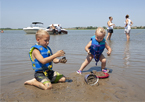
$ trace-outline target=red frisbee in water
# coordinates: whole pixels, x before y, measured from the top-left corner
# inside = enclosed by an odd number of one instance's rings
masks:
[[[104,72],[102,72],[106,75],[104,76],[96,76],[101,79],[108,78],[109,76],[109,74]]]

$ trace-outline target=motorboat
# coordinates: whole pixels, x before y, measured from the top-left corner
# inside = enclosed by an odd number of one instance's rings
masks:
[[[48,26],[46,30],[50,35],[53,35],[52,27],[51,29],[52,24],[50,25]],[[61,34],[67,34],[68,32],[65,28],[64,30],[61,26]],[[58,32],[57,27],[61,24],[53,24],[55,26],[56,34],[58,34]]]
[[[43,27],[43,23],[41,22],[32,22],[31,26],[29,27],[23,28],[23,29],[26,33],[27,34],[36,34],[36,32],[40,29],[46,30],[47,29]]]

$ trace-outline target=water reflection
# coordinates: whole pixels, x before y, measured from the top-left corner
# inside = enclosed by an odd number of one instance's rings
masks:
[[[113,48],[114,48],[114,45],[113,45],[114,44],[113,41],[109,40],[106,41],[107,44],[108,44],[108,46],[110,46],[112,50],[111,55],[109,56],[106,55],[106,59],[107,59],[107,64],[106,64],[106,68],[108,66],[112,67],[114,65],[114,57],[113,57],[114,55],[113,55]],[[107,51],[107,50],[106,50]],[[107,52],[106,53],[107,53]]]
[[[123,59],[126,61],[124,63],[127,68],[128,68],[129,64],[130,66],[130,60],[129,62],[130,56],[130,52],[129,48],[130,46],[130,42],[127,41],[125,44],[124,57]]]
[[[112,49],[112,45],[113,41],[109,40],[107,40],[108,47],[109,45]]]

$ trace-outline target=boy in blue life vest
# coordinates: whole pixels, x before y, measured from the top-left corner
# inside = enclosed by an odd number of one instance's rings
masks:
[[[95,35],[91,37],[91,41],[86,45],[85,49],[88,54],[85,60],[82,64],[80,68],[77,72],[79,74],[81,74],[84,68],[90,63],[93,58],[95,59],[96,63],[97,66],[97,62],[100,60],[101,61],[101,65],[102,71],[106,73],[110,71],[107,69],[105,69],[106,63],[106,59],[102,53],[106,47],[107,51],[108,49],[107,55],[108,53],[108,57],[110,55],[112,50],[111,49],[105,41],[104,37],[105,37],[106,32],[104,28],[100,27],[99,26],[96,30]]]
[[[57,51],[55,54],[52,54],[52,52],[50,48],[48,46],[50,38],[50,36],[48,32],[44,30],[38,30],[36,34],[36,38],[37,44],[36,44],[33,46],[31,48],[29,52],[29,56],[32,63],[32,67],[35,71],[34,78],[25,82],[24,84],[27,85],[33,85],[38,87],[44,90],[46,90],[52,88],[52,84],[51,83],[61,82],[65,82],[66,78],[61,74],[57,72],[52,70],[52,62],[57,63],[66,63],[67,61],[67,60],[63,58],[64,59],[57,59],[57,57],[64,56],[65,54],[66,53],[62,50]]]

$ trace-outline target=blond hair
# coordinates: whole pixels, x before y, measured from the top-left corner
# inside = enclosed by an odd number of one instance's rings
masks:
[[[100,27],[98,27],[95,32],[95,36],[96,35],[99,33],[100,33],[105,36],[106,32],[104,28]]]
[[[41,29],[37,31],[35,37],[37,38],[35,39],[40,38],[44,35],[48,35],[50,34],[46,31],[42,29]]]

